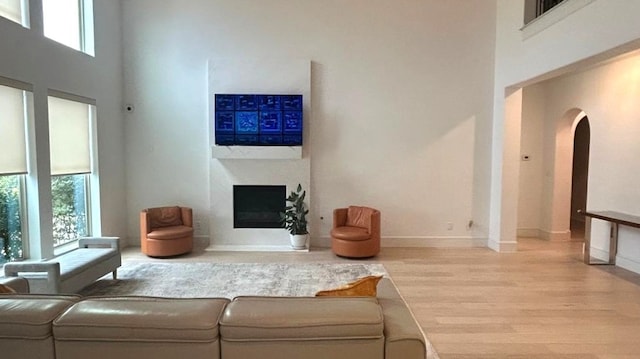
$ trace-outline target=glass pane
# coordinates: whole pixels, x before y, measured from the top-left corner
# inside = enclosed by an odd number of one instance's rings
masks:
[[[43,0],[44,32],[45,36],[51,39],[77,50],[81,50],[81,29],[79,0]]]
[[[22,17],[21,15],[22,11],[21,0],[0,0],[0,15],[13,21],[17,23],[22,24]]]
[[[0,176],[0,263],[18,258],[22,258],[23,254],[22,237],[22,230],[21,191],[20,180],[21,176]]]
[[[64,175],[62,176],[52,176],[53,230],[54,246],[58,246],[75,240],[79,237],[89,235],[88,226],[87,199],[86,195],[87,179],[87,175]]]

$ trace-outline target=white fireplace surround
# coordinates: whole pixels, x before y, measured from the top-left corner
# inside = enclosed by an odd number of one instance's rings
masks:
[[[311,118],[310,68],[312,63],[308,60],[290,59],[226,59],[210,59],[208,65],[208,85],[210,146],[212,150],[209,173],[211,213],[209,220],[210,238],[208,250],[256,250],[271,251],[292,250],[289,243],[288,232],[282,228],[273,229],[233,228],[233,185],[285,185],[287,195],[300,184],[307,192],[307,204],[310,204],[310,156],[307,148]],[[213,116],[214,110],[213,98],[216,93],[295,94],[303,94],[303,147],[218,146],[215,145]]]

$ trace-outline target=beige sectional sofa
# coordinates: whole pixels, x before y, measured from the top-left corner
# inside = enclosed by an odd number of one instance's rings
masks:
[[[325,359],[422,359],[426,358],[425,340],[419,327],[405,303],[389,279],[384,278],[378,285],[378,298],[366,297],[240,297],[233,299],[213,298],[99,297],[86,297],[57,295],[17,294],[0,295],[0,344],[3,359],[21,358],[96,359],[108,358],[129,359],[149,358],[232,359],[289,359]],[[3,282],[23,292],[29,285],[14,277]]]

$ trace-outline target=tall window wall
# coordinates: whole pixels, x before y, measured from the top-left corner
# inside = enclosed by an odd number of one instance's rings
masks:
[[[0,158],[0,263],[10,260],[22,258],[23,254],[23,235],[25,234],[24,177],[27,173],[26,129],[27,99],[27,91],[17,88],[0,85],[0,108],[2,112],[0,119],[0,142],[3,148]]]
[[[26,27],[30,27],[30,13],[43,12],[41,17],[36,16],[37,19],[42,19],[42,27],[44,36],[66,46],[93,56],[95,55],[94,46],[93,0],[41,0],[31,3],[35,8],[29,8],[30,0],[0,0],[0,16],[20,24]]]
[[[49,95],[48,99],[49,125],[49,147],[51,178],[52,235],[54,248],[75,241],[80,237],[91,235],[91,196],[93,133],[96,109],[89,99],[83,102]],[[0,118],[0,141],[3,151],[0,157],[0,263],[24,257],[27,241],[27,207],[31,204],[27,199],[25,182],[28,171],[28,147],[29,137],[27,129],[28,115],[33,112],[27,109],[32,103],[32,93],[18,88],[0,85],[0,106],[2,110]]]
[[[84,103],[53,96],[49,96],[48,100],[49,116],[49,132],[51,171],[51,185],[53,217],[53,232],[54,246],[59,246],[91,233],[91,217],[89,202],[90,175],[92,171],[91,158],[91,126],[94,110],[92,105]]]
[[[46,81],[36,84],[24,84],[20,78],[10,79],[0,77],[0,269],[3,262],[24,258],[43,258],[66,251],[73,246],[63,246],[82,236],[91,235],[93,229],[100,233],[100,222],[92,222],[92,204],[99,215],[99,200],[91,201],[92,195],[97,195],[98,191],[91,192],[91,183],[98,184],[97,172],[93,171],[94,147],[95,100],[84,98],[82,93],[73,95],[48,88],[51,84]],[[0,0],[0,22],[14,21],[34,33],[25,38],[33,39],[34,45],[45,43],[44,49],[56,46],[73,49],[94,56],[93,0]],[[50,187],[47,178],[49,174],[46,162],[50,165]],[[72,50],[63,56],[75,56]]]

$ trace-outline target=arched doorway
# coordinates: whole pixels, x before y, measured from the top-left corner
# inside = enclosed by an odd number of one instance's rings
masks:
[[[583,216],[579,214],[579,211],[585,211],[587,202],[588,175],[589,159],[590,135],[590,129],[588,117],[586,115],[579,120],[574,132],[572,174],[571,201],[570,223],[571,239],[577,241],[583,241],[584,237],[585,221]]]
[[[587,114],[578,107],[567,111],[556,123],[554,153],[550,163],[544,165],[549,174],[545,179],[545,184],[542,195],[544,199],[542,205],[543,216],[541,220],[543,233],[547,235],[541,238],[552,240],[571,240],[571,218],[581,218],[574,213],[578,208],[573,209],[573,185],[574,171],[578,173],[575,178],[581,177],[581,187],[576,187],[576,191],[582,191],[576,199],[582,196],[584,203],[578,206],[584,208],[586,204],[586,181],[588,170],[588,151],[584,152],[584,147],[588,146],[590,140],[584,135],[589,129]],[[575,165],[578,169],[574,169],[574,145],[577,127],[582,123],[581,128],[578,132],[580,147],[578,156],[580,160]]]

